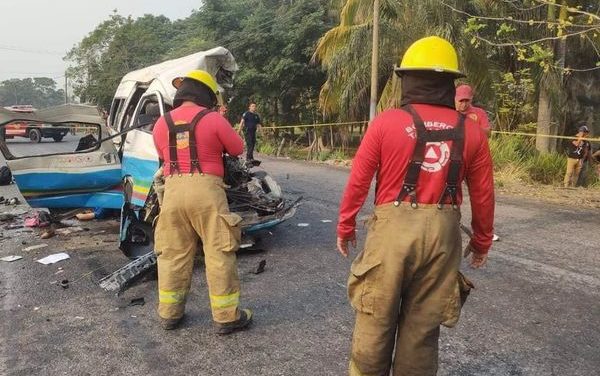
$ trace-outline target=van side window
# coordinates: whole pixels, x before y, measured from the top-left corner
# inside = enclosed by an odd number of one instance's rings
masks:
[[[116,120],[118,119],[118,115],[121,111],[124,104],[125,100],[124,98],[115,98],[112,103],[111,106],[108,121],[108,126],[115,130],[119,130],[117,128]]]
[[[157,95],[151,95],[143,98],[138,108],[138,112],[135,116],[133,124],[138,125],[142,125],[140,129],[141,130],[151,133],[153,129],[155,123],[161,115],[160,108],[160,101]]]
[[[146,87],[138,87],[134,93],[131,97],[128,103],[121,121],[120,131],[125,130],[130,127],[132,123],[131,121],[134,115],[135,109],[140,99],[146,90]]]

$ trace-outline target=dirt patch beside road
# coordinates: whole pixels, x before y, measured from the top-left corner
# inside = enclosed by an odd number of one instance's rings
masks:
[[[502,187],[496,187],[496,192],[503,195],[523,197],[530,197],[535,198],[541,201],[558,204],[562,204],[575,207],[600,208],[600,189],[596,188],[586,188],[582,187],[572,188],[567,188],[545,185],[514,184]]]

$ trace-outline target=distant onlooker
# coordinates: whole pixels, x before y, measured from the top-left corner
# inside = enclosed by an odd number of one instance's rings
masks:
[[[256,112],[256,103],[252,102],[249,105],[249,109],[242,116],[240,123],[240,130],[244,132],[247,150],[246,153],[246,161],[254,161],[254,156],[253,154],[256,143],[256,132],[261,129],[261,121],[260,117]]]
[[[584,160],[590,157],[591,147],[591,143],[582,139],[589,135],[589,128],[583,124],[579,129],[576,135],[577,139],[572,141],[567,148],[567,165],[564,180],[564,187],[571,187],[575,186],[579,178],[583,163]]]
[[[489,138],[491,131],[491,126],[486,112],[481,108],[473,106],[472,103],[474,95],[473,89],[468,85],[464,84],[456,87],[455,104],[456,110],[470,118],[476,122],[486,134]]]

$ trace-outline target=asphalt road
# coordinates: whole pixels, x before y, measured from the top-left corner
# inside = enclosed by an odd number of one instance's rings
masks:
[[[82,224],[90,230],[41,241],[34,232],[1,229],[7,240],[0,239],[0,256],[22,255],[24,259],[10,263],[0,262],[0,374],[19,375],[345,375],[354,316],[346,297],[345,284],[351,262],[335,252],[335,222],[340,195],[348,175],[346,169],[283,160],[265,159],[263,165],[292,197],[301,195],[305,198],[296,216],[270,233],[263,234],[259,253],[240,253],[239,258],[243,305],[255,310],[255,322],[249,330],[222,338],[213,334],[203,269],[197,268],[183,328],[168,333],[161,330],[156,321],[156,281],[148,276],[118,298],[99,289],[97,281],[127,261],[117,248],[118,222],[108,221]],[[600,221],[598,211],[502,196],[497,199],[496,232],[502,239],[493,245],[488,266],[482,270],[463,268],[476,285],[456,329],[442,330],[439,375],[597,375],[600,368]],[[66,251],[72,258],[47,267],[33,261],[48,254]],[[250,272],[263,258],[267,264],[265,272],[256,276]],[[146,305],[129,307],[125,304],[135,297],[144,297]],[[49,246],[33,251],[22,251],[26,247],[44,242]],[[60,288],[55,281],[69,279],[69,289]],[[466,204],[463,209],[464,222],[468,224],[469,208]],[[0,195],[11,195],[10,188],[3,187]],[[23,209],[0,207],[1,212]],[[297,223],[308,223],[309,227],[299,227]]]
[[[15,138],[7,140],[7,146],[13,155],[19,157],[32,156],[57,153],[69,153],[74,152],[82,135],[75,135],[67,134],[62,141],[56,142],[50,138],[43,138],[40,143],[33,143],[25,138]]]

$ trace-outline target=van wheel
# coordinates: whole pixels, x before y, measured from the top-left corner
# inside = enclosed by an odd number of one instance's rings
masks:
[[[53,136],[53,140],[56,142],[61,142],[63,140],[63,136]]]
[[[30,129],[28,133],[30,141],[34,143],[40,143],[42,138],[41,131],[38,129],[37,129],[33,128],[35,129]]]

